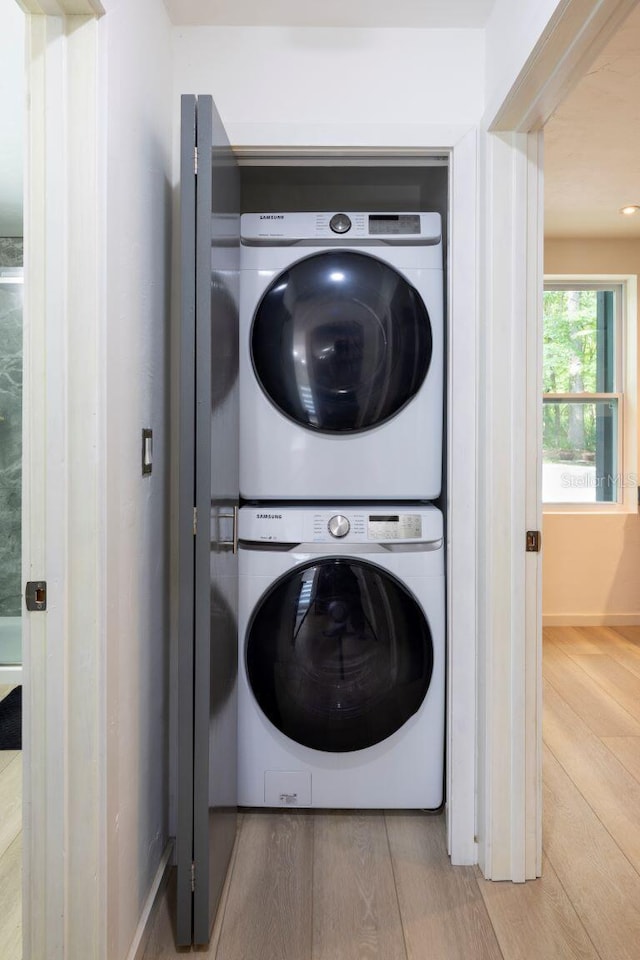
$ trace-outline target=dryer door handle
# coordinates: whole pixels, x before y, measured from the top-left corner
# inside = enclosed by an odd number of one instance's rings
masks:
[[[231,546],[233,554],[238,553],[238,507],[234,506],[232,512],[221,512],[217,514],[218,520],[227,519],[232,520],[232,539],[228,540],[219,539],[216,543],[220,546]]]

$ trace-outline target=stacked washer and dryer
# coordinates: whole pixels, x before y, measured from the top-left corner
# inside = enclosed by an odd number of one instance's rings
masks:
[[[239,555],[240,573],[238,727],[238,792],[240,806],[364,808],[438,808],[443,800],[445,689],[445,587],[442,513],[431,502],[441,494],[443,431],[443,250],[439,213],[339,213],[244,214],[241,223],[240,343],[240,474]]]

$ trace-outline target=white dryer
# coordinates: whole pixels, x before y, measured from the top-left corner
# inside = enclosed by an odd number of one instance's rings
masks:
[[[241,222],[240,339],[240,493],[248,500],[435,499],[441,492],[443,416],[443,261],[440,214],[434,213],[287,213],[242,215]]]
[[[442,513],[432,506],[339,506],[242,507],[239,516],[239,570],[238,801],[241,806],[345,808],[438,808],[443,801],[445,690],[444,558]]]

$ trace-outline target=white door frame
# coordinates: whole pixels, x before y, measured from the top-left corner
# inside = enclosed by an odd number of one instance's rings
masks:
[[[482,221],[480,244],[482,321],[479,345],[479,424],[478,573],[478,835],[480,867],[487,878],[523,881],[541,874],[541,557],[525,552],[525,531],[541,529],[541,423],[540,410],[543,262],[542,126],[638,0],[567,0],[559,6],[498,110],[484,118],[480,149]]]
[[[104,943],[104,829],[106,805],[104,775],[104,660],[102,622],[104,525],[101,510],[103,495],[100,346],[102,319],[100,232],[103,199],[100,178],[97,30],[96,16],[102,9],[96,0],[19,0],[26,16],[26,65],[28,100],[26,128],[23,517],[23,581],[46,579],[49,588],[47,612],[23,614],[24,703],[23,876],[23,956],[37,958],[98,957],[96,945]]]
[[[480,446],[478,552],[479,593],[478,612],[479,711],[478,716],[478,823],[479,863],[486,878],[521,881],[539,876],[541,864],[540,746],[540,612],[537,599],[540,579],[540,555],[525,553],[525,532],[540,527],[540,509],[534,495],[527,499],[527,483],[539,474],[537,422],[541,403],[537,391],[537,361],[529,362],[528,351],[537,341],[542,283],[542,180],[541,135],[524,133],[482,134],[484,201],[481,264],[483,316],[480,344]]]
[[[98,0],[19,0],[27,12],[29,105],[25,229],[25,342],[24,579],[48,579],[48,613],[25,615],[24,955],[57,959],[106,956],[106,812],[104,601],[105,519],[102,515],[104,383],[99,361],[104,322],[101,263],[104,186],[102,174],[97,17],[103,12]],[[585,22],[584,0],[568,0],[529,60],[500,111],[484,125],[492,132],[461,131],[445,145],[452,158],[452,263],[457,269],[450,288],[451,343],[450,404],[450,653],[449,796],[455,798],[449,816],[449,844],[454,862],[480,862],[487,877],[521,880],[539,874],[540,848],[539,748],[539,558],[524,555],[524,531],[539,522],[537,412],[539,405],[537,374],[525,380],[522,372],[536,367],[542,275],[541,240],[540,137],[526,133],[539,127],[636,0],[592,0],[593,15]],[[89,566],[74,548],[79,541],[92,546]],[[510,262],[511,278],[505,290],[503,262]]]

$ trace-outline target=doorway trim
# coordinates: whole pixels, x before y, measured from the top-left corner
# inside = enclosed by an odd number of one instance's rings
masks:
[[[480,344],[480,401],[485,411],[480,430],[479,562],[478,803],[479,864],[487,879],[523,881],[541,874],[542,823],[541,782],[542,706],[541,554],[525,552],[525,531],[541,529],[541,370],[543,262],[542,126],[631,10],[638,0],[564,0],[558,6],[503,102],[490,108],[484,117],[480,148],[482,221],[481,250],[482,338]]]
[[[28,95],[25,206],[24,446],[23,497],[23,580],[47,580],[47,612],[23,615],[24,644],[23,955],[57,960],[77,956],[102,956],[95,945],[105,943],[105,857],[104,694],[106,683],[102,642],[102,550],[104,546],[102,514],[100,337],[102,313],[99,237],[102,209],[99,136],[97,2],[52,3],[25,3]]]
[[[637,4],[638,0],[566,0],[560,3],[504,100],[501,104],[490,105],[485,118],[486,127],[492,132],[534,132],[540,130],[601,50]]]

